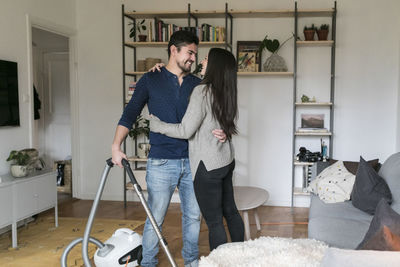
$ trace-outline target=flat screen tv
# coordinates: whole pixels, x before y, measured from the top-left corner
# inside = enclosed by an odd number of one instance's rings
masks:
[[[18,72],[17,63],[3,60],[0,60],[0,126],[20,126],[19,109],[18,84]]]

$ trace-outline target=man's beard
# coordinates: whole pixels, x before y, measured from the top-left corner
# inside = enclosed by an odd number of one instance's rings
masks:
[[[183,64],[182,65],[179,61],[178,63],[179,64],[177,64],[180,69],[185,73],[187,73],[191,71],[191,67],[192,65],[194,63],[188,60]],[[189,68],[188,66],[187,68],[186,63],[187,63],[190,62],[192,63]]]

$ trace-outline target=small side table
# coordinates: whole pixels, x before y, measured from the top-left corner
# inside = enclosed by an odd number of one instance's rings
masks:
[[[261,188],[256,187],[244,186],[234,186],[234,196],[236,205],[238,210],[242,211],[244,223],[245,231],[245,239],[247,240],[251,239],[250,232],[250,228],[248,214],[248,210],[253,210],[256,222],[257,230],[261,230],[260,220],[258,215],[257,208],[267,201],[269,199],[269,195],[268,191]]]

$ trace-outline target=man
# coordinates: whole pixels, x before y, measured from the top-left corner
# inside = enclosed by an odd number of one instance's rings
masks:
[[[147,103],[150,113],[169,123],[180,123],[186,111],[190,95],[194,87],[198,85],[201,80],[190,73],[192,65],[195,61],[199,41],[197,36],[187,31],[178,31],[171,36],[168,46],[168,52],[169,60],[167,66],[159,72],[148,72],[137,83],[134,95],[126,107],[118,124],[112,146],[112,162],[121,167],[121,160],[127,156],[120,149],[121,144],[143,108]],[[150,139],[151,147],[148,160],[146,177],[148,196],[148,203],[157,223],[161,227],[173,193],[178,186],[181,203],[183,244],[182,255],[186,266],[198,266],[198,239],[200,227],[200,211],[195,197],[188,157],[188,144],[187,140],[171,138],[161,134],[150,132]],[[157,266],[158,239],[148,218],[145,224],[143,235],[143,259],[140,266]],[[226,138],[225,134],[216,129],[213,134],[223,142]]]

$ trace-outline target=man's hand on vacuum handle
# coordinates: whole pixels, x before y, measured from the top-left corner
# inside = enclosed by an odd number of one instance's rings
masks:
[[[123,166],[121,162],[123,158],[127,159],[127,157],[123,152],[121,149],[121,145],[123,141],[129,132],[129,131],[130,130],[123,126],[118,125],[117,127],[112,146],[112,162],[116,165],[122,168],[123,168]]]

